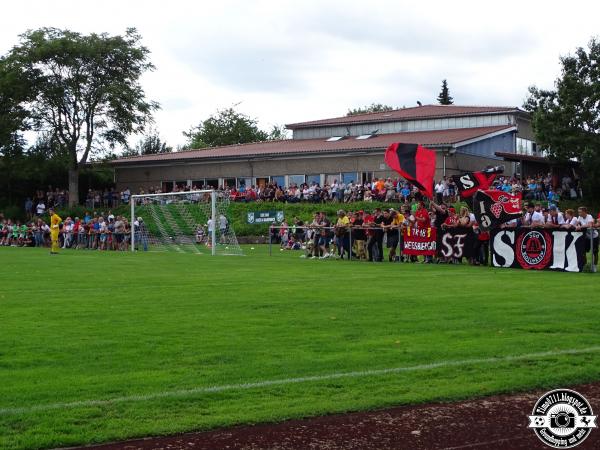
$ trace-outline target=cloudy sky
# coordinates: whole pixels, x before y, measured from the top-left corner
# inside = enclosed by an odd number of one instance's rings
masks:
[[[144,77],[143,84],[149,98],[159,102],[163,108],[156,115],[157,127],[163,139],[174,146],[184,143],[183,132],[218,110],[238,103],[238,110],[259,120],[261,127],[268,129],[274,125],[343,115],[351,108],[376,102],[399,106],[414,106],[416,102],[433,103],[440,89],[441,79],[446,78],[456,104],[521,106],[530,84],[549,88],[559,73],[558,58],[587,43],[591,37],[600,35],[600,1],[563,2],[506,1],[501,2],[395,1],[287,1],[283,0],[199,2],[106,0],[100,3],[49,0],[3,3],[0,15],[0,53],[4,54],[18,42],[19,33],[43,26],[65,28],[84,33],[94,32],[123,33],[127,27],[137,27],[157,69]]]

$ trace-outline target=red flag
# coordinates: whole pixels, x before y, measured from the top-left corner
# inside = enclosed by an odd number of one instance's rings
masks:
[[[467,198],[472,196],[479,190],[488,190],[498,173],[503,173],[504,169],[504,166],[499,166],[481,171],[465,173],[461,175],[453,175],[452,177],[462,198]]]
[[[494,228],[509,221],[520,217],[522,213],[521,204],[521,192],[514,195],[508,194],[502,191],[480,191],[475,192],[474,201],[474,213],[481,228],[486,229]]]
[[[436,156],[435,151],[423,147],[417,144],[412,144],[394,143],[389,146],[385,154],[385,161],[387,165],[416,186],[423,195],[429,198],[433,198],[433,190],[436,160]]]

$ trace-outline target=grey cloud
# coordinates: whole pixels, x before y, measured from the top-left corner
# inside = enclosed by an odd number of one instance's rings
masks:
[[[227,36],[227,30],[222,30],[207,38],[195,36],[190,36],[187,42],[175,49],[178,59],[188,65],[194,70],[215,83],[240,92],[276,92],[285,93],[300,89],[304,86],[303,70],[314,57],[307,48],[292,39],[265,34],[261,35],[257,34],[246,36]]]
[[[431,23],[426,16],[412,17],[400,11],[391,12],[357,10],[351,8],[323,10],[322,8],[305,16],[303,21],[307,31],[334,37],[353,43],[366,43],[405,54],[412,55],[453,57],[456,61],[475,60],[481,61],[528,53],[541,43],[540,37],[525,28],[507,24],[500,29],[492,27],[494,18],[490,16],[490,27],[476,32],[467,25],[461,24],[446,24],[442,26]]]

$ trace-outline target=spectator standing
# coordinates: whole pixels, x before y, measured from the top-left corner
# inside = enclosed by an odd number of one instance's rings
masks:
[[[585,231],[586,233],[585,247],[586,253],[592,250],[593,257],[592,264],[597,264],[598,258],[598,230],[594,229],[595,222],[592,215],[588,213],[588,209],[585,207],[578,207],[578,214],[576,230],[579,231]],[[587,261],[587,254],[584,258],[584,265]]]

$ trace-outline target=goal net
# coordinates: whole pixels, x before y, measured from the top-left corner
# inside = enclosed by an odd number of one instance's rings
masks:
[[[133,228],[131,238],[131,251],[167,251],[219,255],[243,255],[228,215],[229,197],[212,190],[193,191],[171,193],[131,195],[131,221]]]

